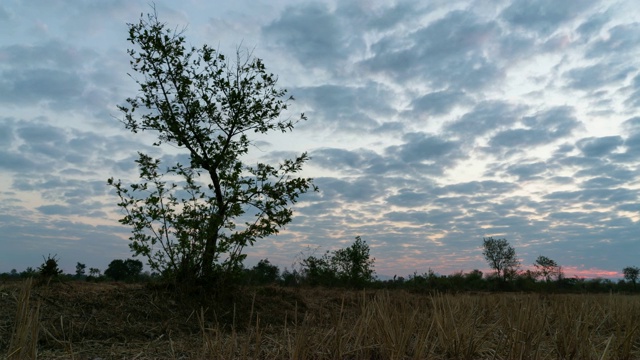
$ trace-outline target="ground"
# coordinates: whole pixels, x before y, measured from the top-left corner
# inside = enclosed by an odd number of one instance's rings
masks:
[[[17,352],[30,348],[41,359],[196,359],[262,358],[367,359],[407,358],[448,359],[518,358],[537,359],[603,359],[640,358],[640,297],[625,295],[555,295],[502,293],[418,294],[397,290],[352,290],[309,288],[285,288],[273,286],[239,288],[234,296],[195,299],[194,295],[175,295],[170,289],[142,284],[94,283],[75,281],[28,285],[23,281],[0,282],[0,354],[12,359],[28,356]],[[36,343],[29,343],[29,336],[38,338]]]

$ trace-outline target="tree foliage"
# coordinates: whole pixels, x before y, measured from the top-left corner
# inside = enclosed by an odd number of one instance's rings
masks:
[[[52,256],[49,254],[45,259],[43,255],[44,262],[43,262],[38,269],[39,275],[46,279],[50,279],[58,276],[64,272],[58,267],[58,260],[56,257],[56,255]]]
[[[357,236],[353,244],[346,248],[336,250],[332,252],[327,251],[322,257],[310,256],[302,260],[303,275],[306,281],[310,285],[322,285],[326,286],[341,285],[353,287],[362,287],[373,280],[375,258],[370,258],[370,249],[366,241],[362,240],[360,236]]]
[[[116,281],[129,280],[134,280],[139,277],[143,269],[143,265],[141,261],[132,259],[123,260],[119,259],[111,261],[108,267],[104,272],[105,275],[111,278]]]
[[[301,269],[302,276],[307,284],[313,286],[323,285],[324,286],[333,286],[337,285],[337,272],[333,263],[331,253],[327,251],[321,256],[311,255],[303,259],[300,263],[302,270]]]
[[[244,248],[267,236],[275,234],[292,220],[291,204],[295,203],[300,195],[314,188],[311,179],[297,177],[308,157],[306,153],[274,165],[263,163],[249,165],[242,161],[255,141],[249,136],[276,131],[287,132],[292,130],[297,121],[307,119],[302,113],[297,120],[279,118],[287,108],[286,90],[276,87],[277,77],[267,72],[261,60],[238,51],[234,63],[208,46],[186,48],[184,36],[160,22],[155,13],[141,18],[138,24],[129,24],[129,41],[137,48],[128,50],[140,92],[135,96],[126,100],[127,104],[119,107],[124,115],[123,124],[131,132],[154,131],[159,139],[154,146],[168,143],[189,153],[189,163],[173,163],[163,168],[159,160],[141,152],[137,161],[141,181],[127,186],[111,178],[108,183],[115,188],[125,215],[119,222],[132,227],[131,248],[135,254],[147,257],[150,267],[178,281],[201,279],[209,281],[241,268]],[[167,181],[168,177],[181,181]]]
[[[633,266],[628,266],[623,269],[623,271],[624,279],[631,282],[632,283],[634,288],[635,288],[638,278],[640,275],[640,268]]]
[[[250,283],[260,285],[271,284],[275,283],[279,280],[280,276],[280,270],[278,266],[274,265],[267,259],[261,259],[255,266],[248,271],[249,281]]]
[[[76,277],[81,277],[85,276],[86,270],[86,264],[85,264],[78,262],[77,261],[76,268]]]
[[[519,261],[516,255],[515,249],[510,245],[506,239],[494,239],[491,237],[483,238],[483,254],[491,268],[495,270],[497,275],[502,281],[506,281],[509,277],[510,274],[514,274],[519,266]]]
[[[333,256],[332,261],[336,269],[338,278],[343,282],[351,286],[359,287],[373,280],[373,270],[375,259],[370,257],[370,249],[366,241],[362,240],[360,236],[356,236],[354,243],[349,247],[335,251]]]
[[[97,268],[90,267],[89,272],[90,276],[95,277],[96,277],[100,276],[100,272],[102,272]]]
[[[545,256],[540,255],[533,264],[536,269],[538,275],[544,279],[545,281],[550,282],[553,277],[559,280],[562,276],[562,270],[560,266],[553,260]]]

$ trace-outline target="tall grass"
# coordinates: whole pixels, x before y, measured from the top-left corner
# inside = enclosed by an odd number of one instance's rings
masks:
[[[37,359],[37,347],[39,331],[39,321],[40,305],[39,301],[35,306],[32,306],[31,299],[32,279],[30,278],[24,282],[24,283],[17,299],[17,309],[14,324],[14,329],[11,338],[6,359]]]
[[[612,295],[555,295],[551,296],[529,295],[447,295],[417,296],[406,293],[391,293],[381,292],[370,298],[362,295],[356,305],[344,305],[353,301],[343,297],[340,306],[323,308],[325,312],[311,311],[302,319],[286,325],[278,332],[261,328],[258,321],[244,336],[245,341],[238,341],[239,335],[233,331],[225,336],[220,328],[213,332],[215,336],[206,339],[208,349],[216,348],[223,357],[258,358],[371,359],[629,359],[640,358],[640,298]]]
[[[40,308],[29,301],[31,285],[26,283],[18,295],[16,319],[7,359],[35,358],[39,333],[48,358],[56,358],[53,347],[59,347],[59,358],[68,358],[85,354],[105,358],[262,359],[266,358],[301,359],[523,359],[537,360],[558,359],[640,359],[640,297],[624,295],[459,294],[418,295],[402,291],[358,292],[340,292],[333,290],[303,289],[296,296],[274,288],[272,295],[281,291],[280,298],[264,298],[265,291],[247,297],[245,303],[219,313],[203,307],[175,323],[163,318],[149,324],[151,340],[146,342],[123,336],[125,342],[118,344],[117,332],[103,332],[109,336],[103,339],[91,339],[88,335],[101,333],[89,328],[94,324],[109,325],[99,312],[94,312],[83,322],[50,313],[38,323]],[[132,334],[145,328],[131,321],[129,326],[121,321],[119,331]],[[266,307],[286,297],[291,307],[278,311],[279,307]],[[126,306],[126,302],[119,302],[117,308]],[[162,305],[156,298],[154,307]],[[143,307],[125,309],[140,311]],[[153,316],[166,312],[163,308]]]

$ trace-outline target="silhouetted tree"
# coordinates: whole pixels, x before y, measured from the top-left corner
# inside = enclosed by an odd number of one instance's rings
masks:
[[[32,267],[27,267],[24,271],[20,273],[20,277],[24,278],[33,277],[37,275],[38,273],[38,271]]]
[[[250,271],[250,281],[255,284],[261,284],[259,285],[269,284],[277,282],[280,276],[280,269],[275,265],[271,264],[268,259],[261,259]]]
[[[333,286],[337,285],[337,271],[334,266],[329,251],[322,255],[324,256],[318,257],[311,255],[301,261],[302,275],[305,283],[312,286],[320,285],[329,286]]]
[[[76,268],[76,277],[81,277],[85,276],[86,265],[82,263],[78,262],[77,261]]]
[[[39,275],[46,279],[50,279],[58,276],[63,272],[58,266],[58,259],[56,259],[56,255],[52,256],[49,254],[46,260],[43,255],[44,262],[38,269]]]
[[[354,243],[349,247],[335,251],[332,257],[331,261],[337,272],[336,275],[343,282],[351,286],[360,287],[373,280],[374,266],[375,259],[370,257],[370,249],[366,242],[360,236],[356,236]]]
[[[146,256],[151,267],[178,281],[223,279],[226,275],[241,268],[245,248],[260,239],[276,233],[292,220],[291,204],[296,202],[300,195],[315,188],[309,178],[294,177],[309,158],[305,152],[294,159],[288,159],[277,165],[261,163],[251,166],[242,162],[255,140],[252,133],[264,134],[272,131],[289,132],[297,122],[306,119],[303,113],[298,119],[280,119],[280,114],[287,109],[286,90],[276,88],[277,77],[267,72],[262,60],[242,55],[238,50],[236,60],[232,63],[209,46],[187,48],[184,36],[159,21],[154,13],[134,24],[129,24],[129,40],[138,50],[129,50],[130,61],[140,93],[126,100],[128,105],[118,107],[123,113],[125,127],[135,133],[150,130],[158,133],[157,147],[164,142],[187,151],[190,158],[188,163],[169,164],[161,171],[160,160],[140,152],[137,162],[141,181],[127,186],[111,178],[107,182],[114,187],[120,199],[119,205],[127,214],[119,221],[133,228],[130,246],[134,254]],[[166,181],[166,175],[183,179],[176,182]]]
[[[118,259],[112,261],[104,272],[105,275],[111,278],[116,281],[127,280],[135,280],[140,274],[143,268],[142,262],[138,260],[129,259],[125,260]]]
[[[310,256],[302,260],[301,263],[303,277],[308,285],[323,285],[327,286],[342,285],[357,287],[361,287],[373,280],[374,269],[373,271],[375,259],[370,257],[370,253],[369,246],[362,240],[360,236],[357,236],[353,244],[347,248],[336,250],[332,252],[328,251],[320,257]]]
[[[550,282],[553,277],[557,279],[561,278],[561,267],[553,260],[547,257],[540,255],[533,264],[536,269],[538,275],[542,277],[546,282]]]
[[[495,270],[499,279],[506,281],[510,274],[515,274],[515,270],[519,267],[519,261],[516,255],[515,249],[510,245],[506,239],[494,239],[490,237],[488,238],[483,238],[483,254],[491,268]]]
[[[628,266],[623,269],[624,278],[632,283],[634,290],[636,287],[636,283],[640,274],[640,268],[632,266]]]

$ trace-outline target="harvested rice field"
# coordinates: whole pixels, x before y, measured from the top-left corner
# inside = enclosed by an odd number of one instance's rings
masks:
[[[618,294],[607,295],[486,293],[436,294],[414,294],[399,290],[357,291],[315,288],[248,287],[233,297],[196,303],[187,297],[175,298],[165,291],[139,284],[71,282],[54,282],[48,285],[36,285],[26,281],[0,282],[0,355],[10,359],[180,359],[640,359],[640,297]]]

